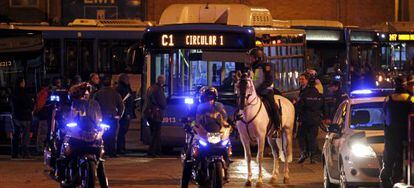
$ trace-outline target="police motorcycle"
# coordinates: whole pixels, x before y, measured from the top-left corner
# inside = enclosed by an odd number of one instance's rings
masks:
[[[108,187],[108,181],[105,174],[103,157],[104,153],[103,136],[104,132],[110,127],[100,120],[96,120],[88,115],[87,114],[87,109],[94,105],[91,101],[74,100],[72,106],[80,107],[80,109],[72,110],[70,117],[66,122],[65,128],[61,130],[65,132],[60,151],[60,156],[57,160],[57,179],[60,183],[61,187],[76,187],[91,188],[95,187],[95,182],[97,178],[101,187]]]
[[[54,178],[56,178],[56,161],[60,154],[60,147],[62,142],[62,138],[64,137],[62,130],[67,114],[70,109],[70,100],[68,96],[68,90],[59,90],[57,91],[52,91],[50,95],[46,104],[47,108],[49,108],[51,113],[50,124],[50,128],[47,139],[45,141],[44,146],[44,153],[43,151],[44,159],[44,164],[52,169],[50,174]]]
[[[183,165],[183,170],[181,187],[187,187],[190,180],[201,187],[221,188],[228,180],[229,157],[231,156],[231,144],[230,140],[231,126],[220,117],[220,112],[215,113],[203,116],[199,122],[194,121],[194,116],[191,116],[178,120],[184,123],[184,128],[186,135],[186,144],[182,153],[181,158]]]

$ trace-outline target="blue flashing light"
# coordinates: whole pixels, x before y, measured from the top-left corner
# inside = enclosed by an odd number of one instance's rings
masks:
[[[72,128],[77,126],[77,123],[73,122],[69,123],[67,123],[66,126]]]
[[[104,123],[100,123],[99,125],[102,129],[106,130],[110,128],[110,126]]]
[[[192,98],[185,98],[184,101],[185,104],[189,104],[190,105],[194,104],[194,99]]]
[[[205,141],[201,140],[199,140],[199,144],[200,144],[205,147],[207,146],[207,143]]]
[[[339,75],[337,75],[333,78],[336,80],[340,80],[341,78],[341,76]]]
[[[358,94],[362,95],[366,95],[374,93],[370,90],[366,89],[361,89],[363,90],[355,90],[350,93],[353,94],[357,94],[358,96]]]
[[[228,142],[229,144],[229,139],[222,141],[221,145],[223,146],[227,146]]]
[[[59,102],[60,101],[60,97],[57,95],[51,95],[50,97],[50,101],[54,101]]]
[[[247,33],[252,33],[254,32],[250,29],[246,30],[249,32]]]

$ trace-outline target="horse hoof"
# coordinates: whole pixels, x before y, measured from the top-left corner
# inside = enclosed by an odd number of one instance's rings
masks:
[[[251,185],[251,181],[246,181],[245,184],[246,187],[250,187]]]
[[[269,182],[271,184],[277,184],[278,183],[278,179],[276,178],[271,178]]]
[[[290,182],[289,178],[285,177],[283,181],[284,184],[290,184]]]
[[[259,188],[263,187],[263,183],[261,182],[257,182],[256,185],[257,188]]]

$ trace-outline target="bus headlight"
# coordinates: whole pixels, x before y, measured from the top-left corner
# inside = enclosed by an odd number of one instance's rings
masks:
[[[376,154],[370,146],[362,143],[355,143],[351,145],[351,151],[354,156],[359,157],[367,158],[376,157]]]

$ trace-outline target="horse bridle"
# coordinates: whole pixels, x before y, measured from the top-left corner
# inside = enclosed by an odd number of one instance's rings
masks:
[[[251,120],[247,121],[243,120],[245,119],[241,119],[242,122],[246,125],[247,125],[254,121],[257,117],[261,110],[263,104],[261,102],[257,94],[254,99],[249,102],[249,99],[252,95],[253,91],[251,88],[250,91],[247,95],[247,92],[244,96],[240,96],[241,95],[239,93],[246,93],[244,92],[239,92],[238,95],[239,95],[238,97],[241,98],[243,97],[247,103],[248,104],[245,104],[243,108],[240,107],[240,103],[238,106],[238,110],[242,110],[246,108],[247,106],[256,105],[258,103],[260,103],[260,106],[257,112],[254,117]],[[245,77],[243,76],[239,82],[239,91],[240,91],[240,81],[242,81],[242,80],[246,82],[246,86],[247,85],[249,80]],[[247,86],[246,89],[247,91]]]

